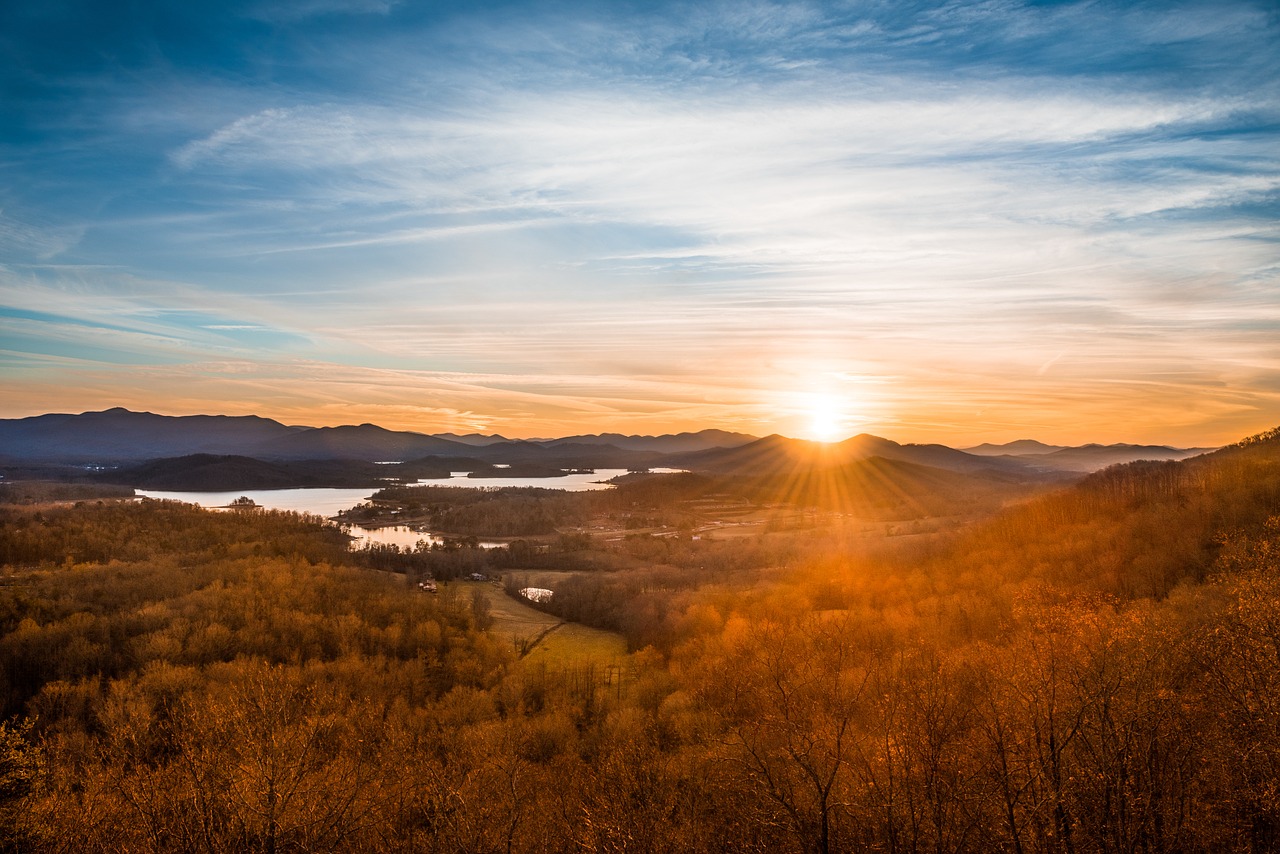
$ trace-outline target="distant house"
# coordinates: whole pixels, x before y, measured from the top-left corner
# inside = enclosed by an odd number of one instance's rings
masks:
[[[433,593],[437,593],[438,591],[437,583],[433,580],[426,580],[428,581],[419,582],[418,586],[421,592]]]

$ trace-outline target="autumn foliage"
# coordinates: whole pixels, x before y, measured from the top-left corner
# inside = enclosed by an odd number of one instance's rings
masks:
[[[20,851],[832,852],[1263,852],[1280,845],[1280,453],[1273,435],[1190,462],[1121,466],[953,533],[853,547],[835,532],[773,535],[732,545],[749,557],[671,550],[660,567],[577,576],[556,594],[569,616],[624,631],[634,650],[621,683],[587,671],[532,666],[484,626],[484,611],[450,584],[434,597],[415,592],[398,577],[357,566],[321,521],[259,511],[221,515],[159,502],[1,511],[0,698],[0,849]]]

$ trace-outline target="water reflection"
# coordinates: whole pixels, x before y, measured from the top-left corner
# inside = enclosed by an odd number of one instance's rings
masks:
[[[394,545],[404,549],[414,549],[419,542],[424,542],[429,546],[444,545],[447,539],[431,532],[420,531],[406,526],[391,526],[371,529],[356,525],[344,525],[344,529],[354,538],[350,548],[357,549],[367,544],[383,544]],[[481,541],[476,544],[481,548],[501,548],[507,546],[505,542],[489,541]]]
[[[228,491],[178,491],[136,490],[137,494],[146,497],[181,501],[209,508],[225,507],[238,497],[246,496],[263,508],[285,510],[331,517],[368,499],[377,490],[367,488],[317,488],[259,489]],[[532,487],[570,491],[590,491],[612,488],[605,480],[627,473],[626,469],[598,469],[592,472],[546,478],[514,477],[470,478],[468,472],[452,472],[451,477],[419,480],[419,485],[454,486],[472,488]]]
[[[417,481],[419,485],[456,486],[474,488],[521,487],[530,487],[548,489],[560,489],[573,492],[582,491],[592,491],[612,488],[612,485],[604,482],[610,479],[627,473],[628,469],[596,469],[592,471],[581,472],[555,477],[519,477],[509,476],[470,478],[468,472],[452,472],[449,479],[425,479]],[[501,464],[494,468],[502,468]]]
[[[256,489],[229,491],[179,491],[135,490],[139,496],[192,503],[207,508],[225,508],[238,498],[247,497],[260,507],[316,515],[329,518],[368,500],[376,490],[371,488],[293,488],[289,489]],[[452,472],[450,478],[421,480],[420,485],[453,486],[473,488],[532,487],[578,492],[613,488],[603,481],[628,473],[626,469],[598,469],[593,472],[581,472],[552,478],[514,477],[470,478],[467,472]],[[404,548],[414,548],[420,540],[432,545],[444,543],[444,539],[433,533],[414,530],[406,526],[394,526],[372,529],[351,525],[345,528],[355,539],[351,547],[358,548],[365,544],[391,544]],[[478,544],[483,548],[505,547],[503,542],[485,541]],[[679,470],[654,468],[652,473],[671,473]]]
[[[150,498],[172,500],[195,504],[207,508],[219,508],[228,506],[235,499],[242,496],[249,498],[262,508],[313,514],[328,518],[367,500],[375,490],[368,488],[296,488],[292,489],[266,489],[211,492],[136,490],[137,495]]]

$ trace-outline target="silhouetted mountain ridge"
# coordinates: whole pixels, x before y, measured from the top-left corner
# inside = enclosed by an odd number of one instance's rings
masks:
[[[253,448],[254,455],[268,459],[355,459],[371,461],[397,461],[430,455],[451,456],[473,455],[481,448],[420,433],[393,431],[371,424],[366,425],[312,428],[263,443]]]
[[[616,433],[580,435],[548,440],[533,440],[545,447],[552,448],[567,444],[590,445],[608,445],[624,450],[653,452],[667,454],[736,447],[757,441],[757,437],[746,434],[730,432],[716,429],[706,429],[698,432],[686,432],[656,436],[650,435],[627,435]]]
[[[95,462],[147,459],[197,453],[240,454],[261,444],[285,439],[307,428],[290,427],[259,416],[200,415],[174,417],[114,408],[103,411],[78,414],[50,414],[21,419],[0,419],[0,454],[10,458]]]
[[[985,443],[973,447],[960,449],[967,453],[978,456],[1020,456],[1040,454],[1046,454],[1065,449],[1068,446],[1050,445],[1031,439],[1021,439],[1002,444]]]
[[[431,434],[435,437],[458,443],[479,447],[512,441],[506,437],[496,434],[486,435],[475,433],[461,435],[450,432]]]
[[[1136,445],[1087,445],[1069,449],[1025,439],[1002,445],[980,445],[968,452],[937,444],[903,444],[865,433],[839,443],[823,444],[774,435],[761,438],[715,429],[656,437],[607,433],[538,440],[512,440],[499,436],[430,434],[390,430],[371,424],[324,427],[288,426],[260,416],[168,416],[115,408],[79,414],[50,414],[21,419],[0,419],[0,457],[12,463],[48,462],[75,465],[120,464],[201,454],[245,457],[274,462],[336,460],[375,462],[413,460],[431,456],[507,464],[526,464],[549,468],[639,468],[665,466],[720,472],[769,472],[801,466],[825,468],[876,457],[960,472],[1003,472],[1043,478],[1058,472],[1080,473],[1136,459],[1180,459],[1206,450]]]
[[[805,469],[818,470],[835,468],[875,457],[951,471],[972,473],[988,471],[1032,473],[1023,463],[975,456],[941,445],[905,445],[870,434],[861,434],[839,443],[823,443],[792,439],[775,434],[742,446],[673,456],[669,459],[670,465],[721,474],[778,474]]]

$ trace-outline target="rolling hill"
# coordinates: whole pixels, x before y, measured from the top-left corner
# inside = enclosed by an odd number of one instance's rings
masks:
[[[1143,460],[1177,460],[1189,458],[1214,450],[1207,447],[1182,449],[1163,445],[1141,445],[1120,443],[1107,445],[1093,443],[1080,446],[1064,446],[1048,445],[1032,440],[1019,440],[1001,445],[984,444],[965,450],[972,455],[1019,462],[1039,468],[1070,472],[1091,472],[1113,465]]]
[[[757,441],[758,437],[715,429],[656,436],[648,435],[627,435],[616,433],[608,433],[573,436],[549,440],[534,440],[545,447],[554,448],[569,445],[606,445],[628,451],[640,451],[664,454],[687,453],[714,449],[739,447]]]
[[[711,473],[773,475],[808,469],[827,469],[877,457],[883,459],[957,472],[990,472],[1021,473],[1031,478],[1033,471],[1019,461],[975,456],[941,445],[905,445],[868,434],[861,434],[839,443],[828,444],[792,439],[776,434],[735,448],[717,449],[673,456],[668,463],[672,465]]]
[[[419,433],[392,431],[370,424],[351,426],[311,428],[252,446],[253,455],[266,459],[314,460],[319,459],[353,459],[373,462],[409,460],[429,455],[461,457],[475,455],[479,448],[469,445]]]

